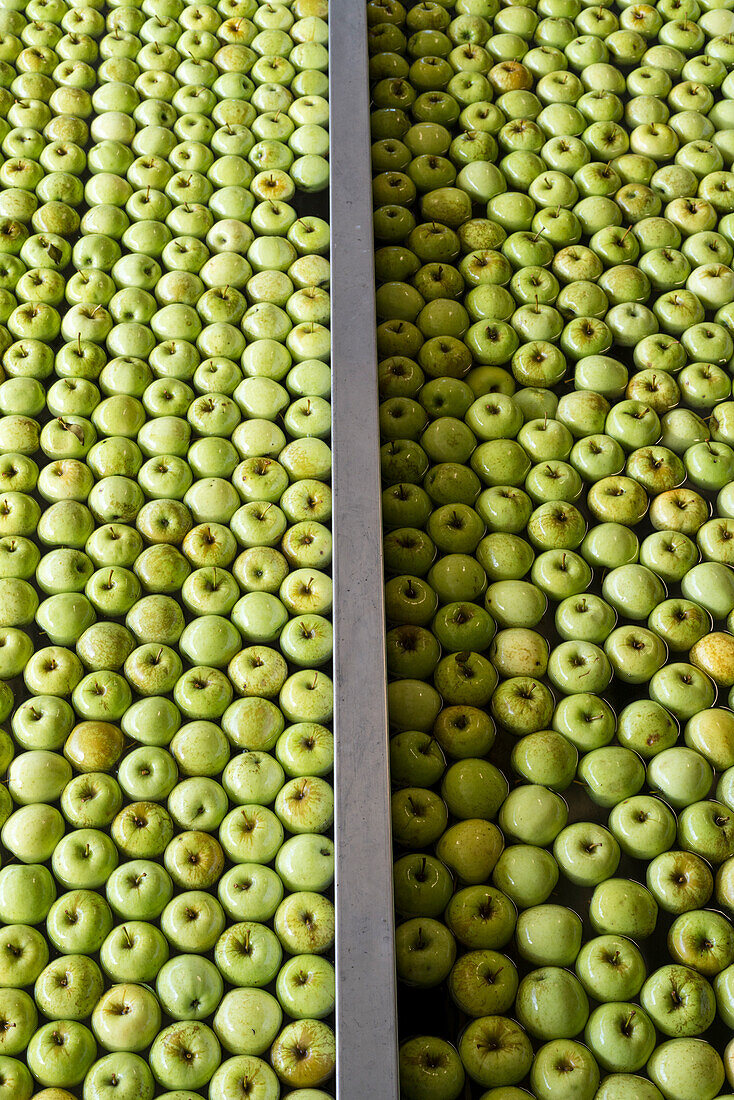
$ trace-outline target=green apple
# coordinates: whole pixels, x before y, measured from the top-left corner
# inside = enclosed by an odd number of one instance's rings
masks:
[[[677,1038],[669,1040],[655,1049],[647,1065],[647,1072],[653,1082],[658,1085],[663,1093],[675,1098],[689,1094],[712,1100],[719,1092],[725,1080],[724,1065],[720,1055],[712,1045],[698,1038]]]
[[[557,1039],[545,1044],[537,1053],[531,1069],[531,1082],[535,1095],[542,1100],[548,1100],[571,1087],[577,1097],[586,1099],[595,1096],[599,1084],[600,1074],[597,1063],[591,1051],[581,1043],[566,1039]]]
[[[136,1052],[145,1050],[160,1029],[161,1014],[158,1003],[154,995],[143,986],[124,984],[111,987],[99,997],[92,1013],[92,1029],[99,1044],[109,1051],[125,1051]]]
[[[113,917],[110,907],[100,894],[87,890],[75,890],[63,895],[56,900],[49,911],[46,922],[46,929],[49,940],[57,950],[65,954],[92,954],[98,950],[112,929]]]
[[[578,978],[565,969],[553,966],[546,966],[540,969],[531,971],[519,984],[515,1007],[520,1023],[536,1038],[548,1040],[551,1035],[557,1038],[569,1038],[579,1033],[586,1023],[589,1013],[588,999]]]
[[[82,1020],[88,1017],[102,994],[103,986],[103,976],[98,966],[93,960],[80,955],[64,955],[53,961],[41,972],[34,986],[34,995],[36,1003],[45,1016],[54,1019]]]
[[[422,1098],[457,1097],[464,1083],[465,1073],[457,1051],[446,1041],[430,1036],[416,1036],[401,1045],[399,1053],[399,1067],[401,1088],[408,1100],[418,1100]]]
[[[492,882],[500,890],[519,908],[523,909],[542,904],[548,899],[557,884],[559,876],[558,865],[552,855],[544,849],[531,845],[514,844],[504,849],[496,863],[492,876]]]
[[[170,1025],[158,1034],[150,1050],[150,1066],[157,1081],[165,1088],[194,1090],[208,1083],[220,1063],[221,1051],[216,1035],[208,1026],[198,1021],[179,1021]]]
[[[470,1077],[483,1088],[502,1087],[517,1084],[525,1078],[533,1062],[532,1046],[526,1033],[513,1019],[499,1015],[489,1015],[470,1022],[462,1033],[459,1042],[459,1050],[462,1061]]]
[[[28,1047],[27,1058],[31,1072],[41,1085],[51,1088],[69,1088],[80,1084],[94,1061],[96,1050],[94,1037],[87,1027],[75,1020],[64,1021],[58,1020],[46,1024],[35,1033]]]
[[[540,967],[572,966],[581,947],[582,929],[580,920],[572,910],[559,906],[547,904],[535,906],[525,910],[519,915],[516,930],[516,940],[520,954],[532,964]]]

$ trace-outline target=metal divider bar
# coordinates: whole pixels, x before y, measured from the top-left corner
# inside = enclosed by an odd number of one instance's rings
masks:
[[[330,11],[330,196],[332,333],[334,602],[335,776],[337,1043],[337,1100],[398,1100],[397,1029],[389,785],[376,357],[366,17],[365,0],[332,0]]]

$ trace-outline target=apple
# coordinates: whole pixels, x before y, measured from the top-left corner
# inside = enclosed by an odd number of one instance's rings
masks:
[[[0,834],[3,844],[14,857],[25,863],[40,863],[50,859],[56,846],[64,835],[64,820],[58,810],[44,804],[39,804],[21,807],[9,816],[3,826]]]
[[[430,1036],[417,1036],[402,1043],[399,1053],[400,1086],[408,1100],[417,1100],[424,1097],[428,1100],[438,1100],[442,1096],[448,1100],[457,1100],[465,1081],[465,1072],[458,1054],[454,1047],[444,1040]]]
[[[263,1054],[276,1037],[282,1021],[282,1011],[279,1004],[271,994],[259,989],[237,989],[229,992],[220,1003],[213,1021],[214,1031],[225,1048],[233,1054]],[[247,1019],[247,1027],[242,1026]]]
[[[655,971],[645,982],[640,995],[641,1003],[658,1029],[668,1036],[689,1036],[700,1035],[709,1027],[715,1016],[716,1004],[713,990],[707,979],[688,966],[677,964],[668,964]]]
[[[107,936],[100,950],[100,960],[103,968],[110,978],[118,982],[145,982],[153,979],[168,956],[168,945],[164,936],[156,927],[146,922],[138,921],[131,921],[117,927]]]
[[[20,989],[33,983],[41,972],[48,961],[49,951],[47,942],[39,931],[26,925],[8,925],[3,932],[3,959],[0,971],[4,984],[7,988]]]
[[[334,1033],[329,1026],[318,1020],[305,1020],[292,1022],[283,1029],[271,1048],[270,1056],[274,1069],[283,1083],[300,1087],[314,1087],[326,1083],[332,1076],[335,1068],[336,1052]]]
[[[594,750],[583,757],[578,768],[578,775],[581,781],[586,784],[588,793],[592,800],[602,805],[613,807],[635,795],[644,782],[645,770],[639,758],[630,750],[612,746]]]
[[[173,1089],[186,1088],[193,1090],[208,1083],[219,1063],[221,1054],[218,1040],[210,1028],[199,1021],[177,1021],[161,1031],[154,1041],[150,1051],[150,1067],[157,1081],[164,1087]]]
[[[210,895],[200,891],[185,891],[168,902],[161,915],[161,924],[165,937],[174,949],[182,953],[202,953],[212,950],[225,925],[225,914],[219,902]]]
[[[532,964],[541,967],[572,966],[581,947],[582,931],[580,920],[572,911],[561,906],[549,905],[539,905],[531,907],[520,914],[516,928],[516,940],[520,954]]]
[[[686,743],[690,748],[701,753],[712,765],[720,770],[729,768],[729,738],[730,726],[728,718],[729,712],[722,708],[711,708],[690,718],[685,727],[684,732]]]
[[[451,933],[444,924],[429,918],[413,918],[400,924],[396,931],[396,963],[398,979],[408,985],[427,988],[438,985],[446,979],[456,958],[456,943]]]
[[[683,1089],[714,1100],[725,1080],[724,1066],[721,1057],[709,1043],[697,1038],[674,1038],[660,1045],[653,1053],[647,1065],[647,1071],[652,1081],[660,1087],[664,1094],[672,1088],[679,1094]]]
[[[49,939],[56,949],[66,954],[92,953],[98,950],[112,929],[113,919],[112,912],[108,904],[100,894],[86,890],[75,890],[63,895],[56,900],[49,911],[46,921],[46,930]]]
[[[637,1005],[627,1003],[601,1005],[592,1013],[585,1030],[585,1038],[600,1065],[608,1071],[632,1072],[643,1068],[655,1046],[655,1030],[650,1018]]]
[[[259,988],[269,984],[279,967],[282,954],[277,937],[266,926],[248,922],[241,922],[226,929],[217,941],[215,949],[215,962],[223,977],[235,985],[255,986]]]
[[[306,891],[299,891],[286,897],[277,909],[274,921],[274,927],[277,935],[284,948],[293,954],[304,953],[324,953],[330,949],[334,941],[334,904],[327,898],[315,893]]]
[[[536,1096],[548,1100],[562,1088],[567,1089],[570,1081],[574,1092],[580,1097],[594,1097],[599,1084],[600,1074],[597,1063],[591,1051],[581,1043],[565,1039],[557,1039],[547,1043],[538,1051],[531,1069],[531,1083]]]
[[[118,848],[124,855],[134,858],[152,858],[162,854],[173,835],[173,824],[167,811],[154,802],[142,801],[130,804],[122,809],[113,821],[111,829],[113,839]]]
[[[94,1037],[87,1027],[75,1020],[57,1020],[46,1024],[35,1033],[28,1047],[27,1058],[31,1071],[38,1082],[45,1087],[58,1088],[67,1088],[80,1085],[95,1060],[96,1048]]]
[[[609,817],[609,827],[617,839],[623,852],[635,858],[651,859],[669,849],[675,840],[676,830],[676,819],[674,814],[662,800],[648,795],[636,795],[618,802],[611,811]]]
[[[533,1062],[532,1046],[526,1033],[513,1019],[499,1015],[490,1015],[470,1022],[461,1034],[459,1041],[459,1052],[465,1068],[471,1078],[484,1088],[503,1087],[517,1084],[526,1076]]]
[[[722,804],[711,800],[703,800],[683,809],[679,815],[678,828],[678,840],[682,848],[717,864],[723,862],[731,856],[730,849],[734,843],[730,814],[728,808]]]
[[[670,954],[677,962],[691,966],[699,972],[710,978],[714,976],[734,961],[729,925],[725,918],[716,913],[703,910],[692,910],[676,917],[669,931],[668,940]]]
[[[56,886],[49,870],[42,864],[9,864],[0,871],[0,909],[3,921],[9,924],[13,923],[36,925],[45,920],[53,903],[56,899]]]
[[[37,1006],[45,1016],[54,1019],[82,1020],[88,1017],[102,994],[103,986],[103,976],[97,964],[92,960],[80,955],[65,955],[50,963],[40,974],[34,986],[34,995]]]
[[[123,1052],[115,1052],[101,1058],[95,1062],[85,1080],[86,1089],[104,1095],[110,1090],[122,1087],[132,1092],[137,1091],[142,1095],[148,1095],[154,1091],[153,1077],[147,1064],[141,1057],[133,1053]]]
[[[719,1014],[727,1025],[729,1026],[728,1022],[731,1018],[731,1008],[730,995],[732,972],[730,966],[715,977],[713,985],[716,996],[717,1008]]]
[[[8,788],[15,802],[21,805],[28,805],[38,802],[55,802],[71,778],[71,765],[58,753],[45,750],[30,750],[15,757],[8,770]]]
[[[299,774],[312,775],[327,775],[333,764],[333,738],[329,730],[317,724],[300,723],[290,727],[283,731],[275,746],[275,754],[286,774],[294,777]]]
[[[581,984],[576,976],[559,967],[547,966],[530,972],[519,984],[515,1007],[519,1021],[534,1037],[547,1040],[551,1034],[559,1038],[569,1038],[579,1033],[586,1023],[589,1013],[588,1000]]]
[[[102,886],[117,864],[118,854],[113,842],[106,834],[94,829],[79,829],[67,834],[55,847],[51,863],[56,880],[67,889],[93,889]]]
[[[512,936],[516,921],[516,915],[513,904],[496,888],[484,886],[469,886],[457,892],[449,903],[446,912],[446,921],[453,934],[461,943],[470,948],[495,950],[504,946]]]
[[[239,1055],[225,1060],[215,1071],[211,1079],[210,1088],[212,1097],[223,1098],[231,1094],[232,1089],[245,1088],[260,1100],[277,1100],[280,1088],[278,1079],[273,1071],[265,1061],[257,1057],[248,1055]],[[166,1095],[178,1095],[170,1093]]]
[[[123,985],[111,986],[97,1001],[92,1014],[92,1029],[98,1042],[107,1050],[137,1052],[146,1048],[158,1032],[161,1018],[159,1005],[152,993],[143,986]]]

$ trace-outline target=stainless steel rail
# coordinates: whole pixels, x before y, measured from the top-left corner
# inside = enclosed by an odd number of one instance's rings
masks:
[[[398,1100],[396,1007],[385,661],[374,291],[366,17],[364,0],[332,0],[330,11],[331,257],[334,536],[335,722],[336,748],[335,778],[337,1037],[337,1100]]]

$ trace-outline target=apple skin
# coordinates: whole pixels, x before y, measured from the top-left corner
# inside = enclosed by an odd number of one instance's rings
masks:
[[[657,1087],[650,1080],[636,1075],[624,1073],[620,1074],[614,1073],[604,1078],[596,1094],[595,1100],[663,1100],[663,1095]]]
[[[336,1046],[334,1034],[328,1025],[318,1020],[304,1020],[287,1024],[273,1044],[270,1053],[270,1060],[281,1081],[286,1084],[298,1087],[318,1086],[327,1082],[334,1072],[336,1057]]]
[[[221,1048],[215,1035],[206,1025],[197,1021],[182,1021],[170,1025],[157,1035],[150,1052],[150,1061],[152,1072],[160,1084],[169,1088],[197,1088],[206,1084],[219,1064],[221,1057]]]
[[[6,988],[0,998],[0,1010],[5,1025],[0,1044],[3,1056],[12,1057],[24,1051],[38,1024],[38,1015],[32,997],[21,989]]]
[[[551,1038],[570,1038],[578,1034],[585,1026],[589,1013],[589,1006],[586,994],[579,980],[570,972],[558,967],[547,966],[530,973],[522,980],[518,989],[515,1008],[520,1023],[536,1038],[547,1041]]]
[[[518,950],[524,959],[537,966],[572,966],[580,950],[582,939],[582,927],[580,919],[573,911],[564,907],[550,904],[535,906],[519,915],[515,934]]]
[[[646,882],[661,908],[675,914],[703,907],[708,902],[714,890],[714,880],[710,867],[702,858],[689,852],[670,850],[656,857],[648,866],[646,874]]]
[[[518,1084],[525,1077],[531,1066],[533,1059],[532,1047],[528,1036],[516,1022],[506,1017],[494,1015],[470,1022],[461,1035],[459,1041],[459,1052],[463,1063],[470,1077],[484,1088],[503,1087]]]
[[[542,904],[549,898],[559,879],[559,868],[552,854],[544,849],[531,845],[514,844],[503,850],[495,866],[492,877],[493,885],[503,893],[520,909]]]
[[[261,1095],[264,1100],[277,1100],[280,1086],[276,1075],[265,1061],[255,1056],[239,1055],[227,1059],[215,1070],[210,1083],[210,1096],[215,1097],[224,1097],[230,1094],[232,1089],[237,1089],[244,1084],[255,1095]],[[177,1091],[166,1095],[175,1097],[180,1095]]]
[[[99,998],[92,1014],[92,1029],[99,1043],[109,1051],[126,1051],[137,1052],[143,1050],[148,1046],[159,1030],[161,1017],[159,1005],[152,993],[143,987],[134,985],[118,985],[110,988]]]
[[[96,1046],[92,1033],[83,1024],[73,1021],[54,1021],[46,1024],[36,1032],[29,1045],[27,1057],[33,1076],[45,1087],[69,1088],[81,1083],[95,1058]],[[65,1052],[60,1057],[59,1051]]]
[[[93,891],[75,890],[60,896],[51,908],[46,921],[46,932],[51,943],[60,952],[72,954],[79,953],[91,954],[99,950],[102,944],[112,929],[113,917],[110,907],[103,897]]]
[[[710,979],[734,961],[734,940],[730,924],[724,916],[713,911],[701,910],[692,910],[676,917],[668,932],[668,949],[671,956],[675,961],[694,967],[697,971]]]
[[[631,1003],[619,1003],[600,1006],[592,1013],[585,1030],[585,1038],[603,1069],[610,1071],[622,1071],[633,1072],[643,1068],[655,1046],[655,1029],[649,1018],[639,1007]]]
[[[575,964],[576,971],[588,994],[601,1002],[630,1000],[638,994],[645,980],[646,968],[644,960],[637,946],[625,937],[613,935],[602,935],[588,941],[580,951]]]
[[[518,981],[516,968],[506,956],[490,951],[479,951],[466,953],[452,967],[448,983],[449,992],[456,1005],[469,1016],[476,1017],[499,1014],[509,1010],[514,1002]]]
[[[711,1025],[716,1012],[716,1000],[713,989],[707,979],[689,967],[677,964],[671,964],[660,968],[650,975],[643,986],[640,996],[641,1004],[662,1034],[674,1037],[700,1035]]]
[[[545,1044],[537,1053],[531,1070],[531,1085],[536,1096],[543,1100],[548,1100],[555,1095],[559,1095],[559,1089],[568,1089],[568,1073],[574,1074],[571,1086],[576,1096],[585,1098],[594,1096],[599,1083],[600,1073],[595,1059],[587,1047],[573,1040],[557,1039]]]
[[[453,937],[444,924],[427,918],[416,918],[400,924],[396,930],[396,962],[398,979],[406,984],[422,988],[430,988],[438,985],[447,978],[456,957],[456,945]]]
[[[39,976],[34,987],[34,995],[38,1006],[47,1017],[83,1020],[88,1016],[101,995],[103,987],[103,976],[94,960],[72,955],[59,958],[50,963]]]
[[[401,1089],[407,1100],[427,1100],[432,1097],[442,1096],[454,1100],[460,1094],[465,1078],[464,1069],[455,1048],[442,1039],[426,1036],[417,1036],[403,1043],[399,1052],[399,1068]],[[292,1096],[299,1096],[296,1091]]]
[[[660,1087],[664,1094],[671,1097],[698,1096],[705,1100],[714,1100],[724,1083],[725,1077],[724,1065],[720,1056],[712,1045],[702,1040],[695,1038],[670,1039],[655,1049],[647,1065],[647,1071],[652,1081]]]

